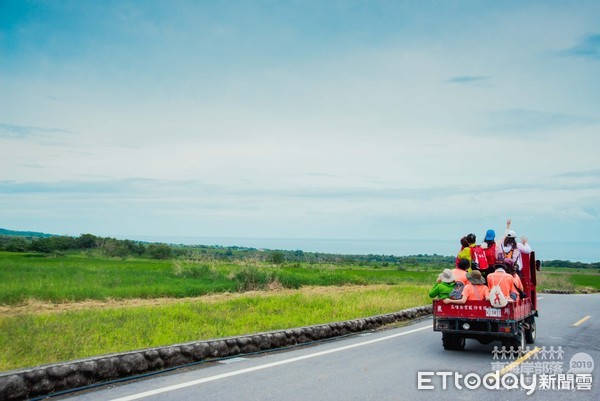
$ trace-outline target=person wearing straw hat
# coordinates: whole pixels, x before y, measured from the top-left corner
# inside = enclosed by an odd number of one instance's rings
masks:
[[[432,298],[447,299],[454,288],[456,283],[451,269],[444,269],[442,273],[438,277],[436,283],[432,289],[429,293],[429,297]]]
[[[489,289],[486,284],[486,282],[479,270],[474,270],[469,274],[467,276],[468,282],[463,291],[461,299],[456,300],[450,299],[444,299],[443,302],[447,304],[451,303],[456,304],[463,304],[469,301],[479,301],[489,299]]]

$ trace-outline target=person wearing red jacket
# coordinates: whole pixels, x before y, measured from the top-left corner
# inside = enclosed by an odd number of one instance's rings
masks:
[[[492,229],[488,229],[485,235],[484,240],[481,246],[484,250],[488,264],[488,269],[487,274],[493,273],[493,267],[497,259],[496,245],[495,238],[495,231]]]

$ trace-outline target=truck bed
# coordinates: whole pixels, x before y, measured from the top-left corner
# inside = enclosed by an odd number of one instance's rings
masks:
[[[526,298],[509,304],[502,308],[493,308],[488,300],[480,301],[467,301],[464,305],[452,304],[445,304],[440,300],[435,300],[433,304],[433,310],[434,318],[452,318],[486,320],[491,320],[514,321],[521,320],[533,314],[534,313],[530,299]]]

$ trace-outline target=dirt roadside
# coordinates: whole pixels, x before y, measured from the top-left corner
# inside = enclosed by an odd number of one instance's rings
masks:
[[[192,302],[215,303],[245,297],[260,297],[293,295],[300,294],[309,296],[314,295],[335,294],[364,291],[368,289],[381,289],[393,287],[389,285],[372,285],[374,286],[310,287],[304,287],[300,289],[287,289],[275,288],[265,291],[252,291],[240,293],[224,293],[207,295],[198,297],[178,298],[125,299],[117,300],[113,299],[103,300],[88,300],[84,301],[56,303],[37,300],[28,300],[24,303],[16,305],[0,305],[0,317],[9,317],[23,315],[47,314],[92,309],[105,309],[161,306],[181,303]]]

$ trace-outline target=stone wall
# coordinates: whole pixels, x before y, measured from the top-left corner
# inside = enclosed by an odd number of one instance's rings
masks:
[[[393,323],[412,319],[431,314],[433,308],[429,305],[405,310],[394,313],[347,321],[243,336],[188,343],[102,356],[8,372],[0,374],[0,400],[23,400],[118,379],[185,365],[196,362],[245,354],[297,345],[375,329]]]
[[[556,294],[576,294],[576,291],[565,290],[547,289],[540,292],[543,292],[541,293]]]

